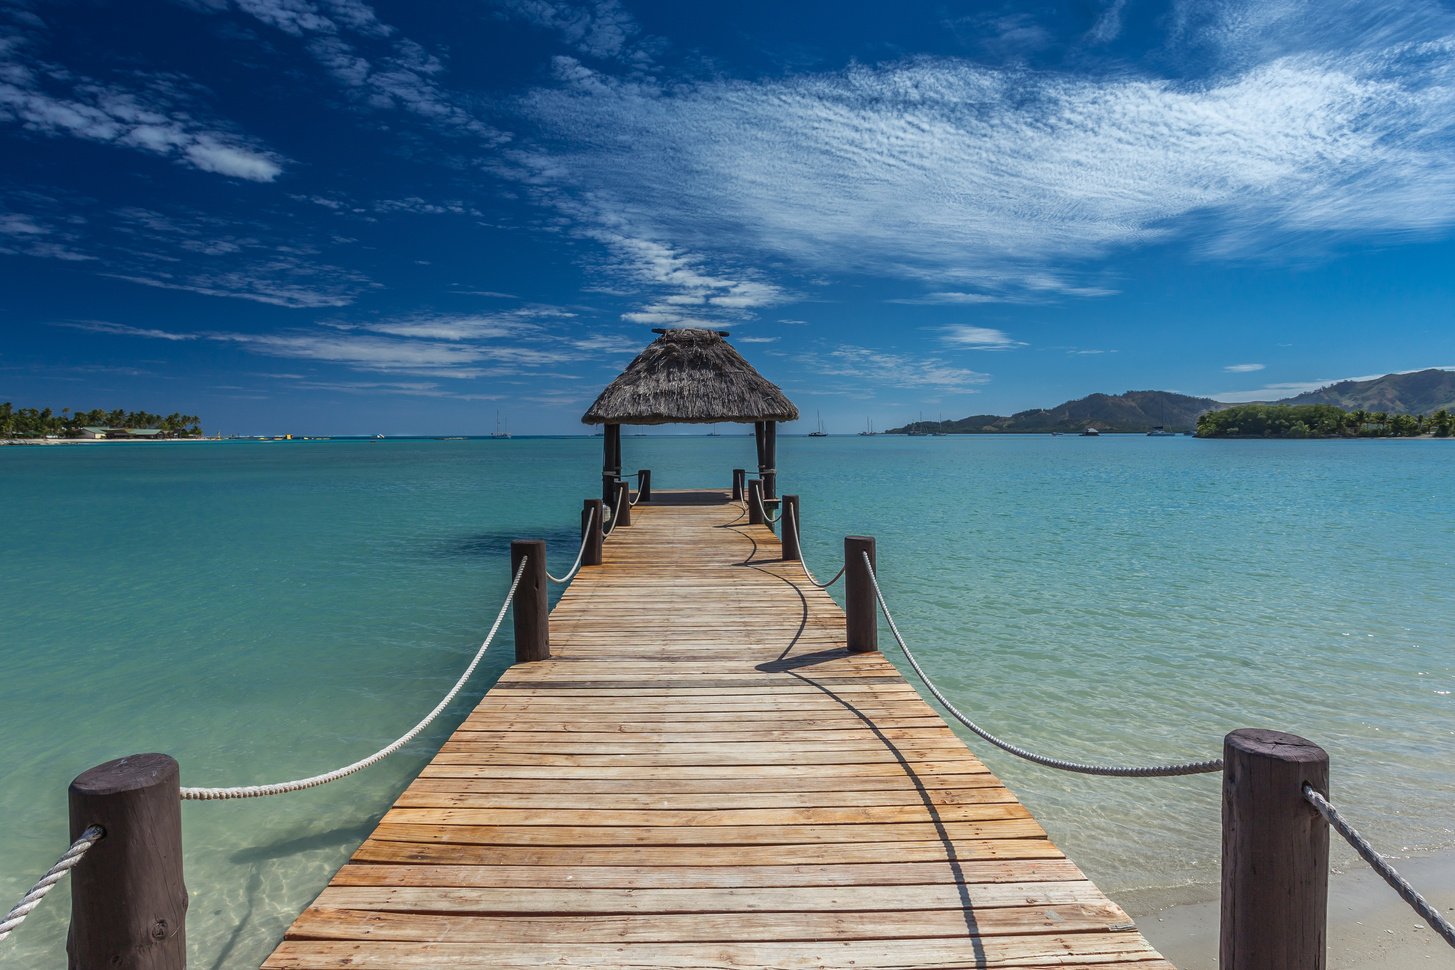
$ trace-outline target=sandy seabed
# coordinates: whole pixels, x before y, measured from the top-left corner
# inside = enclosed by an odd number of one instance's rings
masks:
[[[1455,951],[1412,910],[1374,872],[1361,864],[1330,875],[1327,970],[1413,970],[1417,968],[1455,968]],[[1218,965],[1218,901],[1174,905],[1161,910],[1145,904],[1132,912],[1142,933],[1179,970],[1214,970]],[[1448,915],[1455,909],[1455,853],[1395,862],[1396,867],[1432,905]]]

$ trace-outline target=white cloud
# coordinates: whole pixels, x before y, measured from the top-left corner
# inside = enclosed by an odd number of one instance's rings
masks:
[[[1370,374],[1360,376],[1322,379],[1307,381],[1272,383],[1257,389],[1222,392],[1204,395],[1224,403],[1243,403],[1259,401],[1274,401],[1321,389],[1333,384],[1349,381],[1360,382],[1374,380],[1387,374]],[[1397,374],[1408,374],[1430,369],[1455,371],[1455,365],[1431,365],[1424,367],[1391,372]]]
[[[199,335],[190,333],[182,333],[151,328],[144,328],[105,321],[89,320],[87,321],[61,322],[54,325],[58,326],[97,333],[158,339],[175,342],[189,341],[199,339]]]
[[[979,350],[1006,350],[1024,346],[1024,342],[1015,340],[1001,330],[967,325],[952,325],[941,329],[943,342],[955,347]]]
[[[270,182],[277,178],[283,168],[273,159],[260,153],[220,143],[210,136],[200,136],[183,150],[183,154],[193,165],[201,170],[253,181]]]
[[[809,363],[818,373],[831,376],[850,377],[873,384],[905,388],[929,388],[951,392],[974,393],[974,388],[967,386],[987,383],[990,375],[967,369],[954,367],[935,357],[917,358],[847,344]]]
[[[749,81],[718,79],[666,89],[605,79],[532,93],[521,106],[559,149],[514,154],[518,178],[580,202],[575,218],[588,223],[609,212],[669,249],[691,239],[704,260],[723,255],[788,261],[818,272],[861,273],[933,282],[945,302],[1108,295],[1114,291],[1063,269],[1146,244],[1185,238],[1206,255],[1244,257],[1370,233],[1431,233],[1455,224],[1455,168],[1448,164],[1455,135],[1455,41],[1441,36],[1422,44],[1280,56],[1186,84],[1157,77],[1075,75],[990,69],[966,61],[925,59],[827,74]]]
[[[1243,363],[1224,366],[1223,371],[1231,373],[1246,373],[1264,370],[1266,365],[1259,363]]]
[[[640,35],[640,28],[618,0],[588,0],[582,4],[560,0],[504,0],[498,6],[513,16],[557,33],[570,46],[580,52],[599,59],[618,59],[646,66],[650,60],[648,52],[636,43]]]

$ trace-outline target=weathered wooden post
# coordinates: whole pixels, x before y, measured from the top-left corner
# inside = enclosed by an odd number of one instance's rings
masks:
[[[620,476],[621,467],[620,424],[610,423],[604,425],[603,434],[603,486],[602,499],[609,505],[614,501],[616,483]]]
[[[582,556],[582,566],[602,565],[603,547],[603,519],[602,515],[603,505],[601,499],[587,499],[583,501],[582,520],[582,529],[585,540],[585,551]]]
[[[1225,736],[1224,757],[1220,970],[1321,970],[1325,967],[1329,826],[1302,794],[1305,783],[1327,796],[1329,775],[1328,755],[1322,748],[1300,737],[1263,729],[1239,729]]]
[[[651,502],[651,469],[640,469],[637,474],[638,476],[638,483],[639,501],[644,502]]]
[[[763,481],[763,496],[765,500],[777,499],[776,480],[776,441],[777,421],[764,421],[764,451],[763,466],[760,470],[760,476]]]
[[[746,477],[746,469],[738,469],[733,469],[732,476],[732,501],[744,501]]]
[[[799,544],[799,495],[786,495],[782,497],[780,509],[782,559],[786,561],[801,561],[801,555]]]
[[[870,652],[878,650],[877,604],[870,569],[877,569],[875,538],[865,536],[846,536],[844,542],[845,566],[845,597],[846,637],[848,649],[852,652]],[[870,564],[865,564],[863,555],[867,552]]]
[[[618,491],[614,506],[614,514],[617,518],[614,524],[613,529],[619,526],[631,526],[631,492],[629,483],[625,481],[619,481],[617,485]]]
[[[85,771],[70,784],[69,795],[70,832],[73,842],[93,823],[106,831],[71,873],[72,917],[67,947],[70,970],[183,970],[186,965],[185,915],[189,902],[183,876],[179,763],[166,754],[147,753],[114,760]]]
[[[511,575],[512,579],[524,558],[529,557],[529,561],[517,587],[512,607],[513,615],[517,663],[545,660],[550,658],[548,619],[548,594],[546,560],[546,544],[544,540],[512,540],[510,552]]]
[[[760,479],[753,479],[748,481],[748,494],[747,498],[748,514],[748,522],[752,525],[761,525],[765,523],[764,512],[762,500],[762,483]]]

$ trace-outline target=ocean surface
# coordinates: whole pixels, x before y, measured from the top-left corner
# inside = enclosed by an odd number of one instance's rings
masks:
[[[780,489],[802,495],[804,556],[820,576],[838,569],[844,533],[876,535],[884,590],[909,641],[945,690],[991,730],[1058,757],[1131,763],[1216,757],[1228,729],[1259,725],[1306,735],[1331,751],[1333,798],[1379,846],[1407,856],[1455,849],[1455,441],[1222,441],[1139,437],[878,437],[780,438]],[[508,588],[508,540],[544,536],[560,569],[575,555],[580,501],[600,486],[598,439],[239,442],[0,448],[0,910],[7,909],[68,843],[65,786],[86,767],[129,753],[162,750],[180,759],[185,785],[266,783],[325,771],[364,756],[407,730],[436,703],[468,662]],[[370,770],[317,790],[246,802],[186,803],[184,813],[192,967],[254,968],[512,657],[508,622],[484,666],[447,715],[411,746]],[[1069,855],[1123,904],[1212,896],[1218,878],[1218,776],[1157,781],[1079,777],[1020,762],[977,741],[972,745],[1038,815]],[[750,436],[624,438],[627,467],[651,467],[656,488],[720,486],[754,458]],[[0,950],[4,969],[62,965],[69,902],[63,885]],[[885,654],[904,667],[885,632]]]

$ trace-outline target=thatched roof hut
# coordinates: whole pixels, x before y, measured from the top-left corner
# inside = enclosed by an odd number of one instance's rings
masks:
[[[799,412],[778,387],[758,373],[725,339],[728,332],[702,329],[655,330],[661,336],[640,353],[602,392],[581,419],[587,424],[636,424],[790,421],[799,418]]]
[[[771,501],[776,495],[776,422],[796,420],[800,413],[782,391],[760,374],[726,342],[727,332],[707,329],[655,329],[660,336],[641,353],[602,392],[583,416],[583,423],[604,425],[603,499],[609,507],[621,486],[621,425],[736,422],[754,424],[763,497]]]

